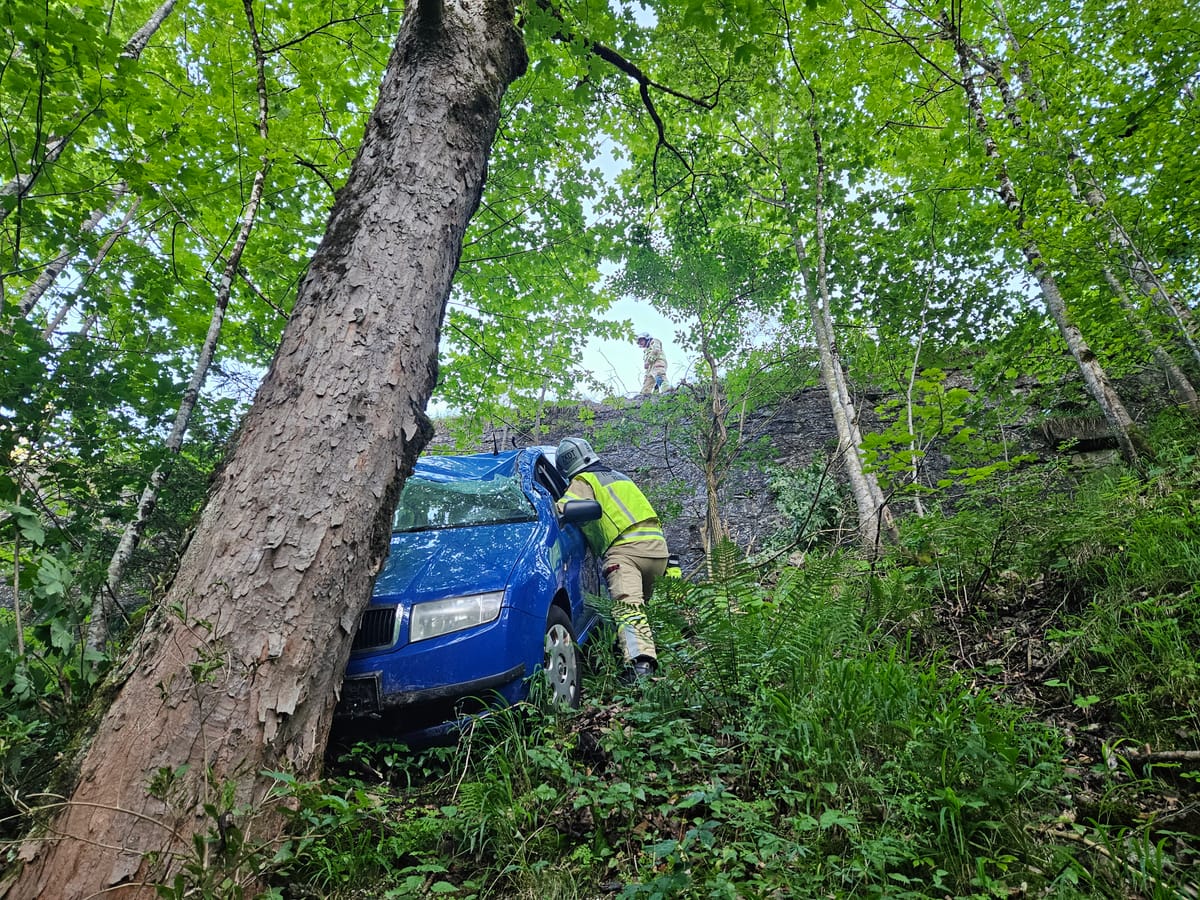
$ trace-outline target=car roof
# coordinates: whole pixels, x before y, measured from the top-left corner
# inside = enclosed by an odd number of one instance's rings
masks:
[[[430,455],[420,457],[414,467],[414,476],[435,482],[472,481],[484,481],[499,477],[510,477],[516,474],[523,457],[533,459],[540,455],[549,455],[552,463],[553,457],[545,451],[554,449],[534,445],[528,448],[491,453],[460,455]]]

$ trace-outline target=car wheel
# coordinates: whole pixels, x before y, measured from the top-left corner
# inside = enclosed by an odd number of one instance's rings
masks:
[[[570,618],[562,609],[556,606],[551,606],[547,620],[545,633],[543,666],[553,701],[578,709],[581,699],[581,662]]]

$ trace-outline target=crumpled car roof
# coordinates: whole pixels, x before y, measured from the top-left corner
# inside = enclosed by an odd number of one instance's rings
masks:
[[[468,480],[485,481],[500,477],[510,477],[515,474],[520,450],[509,450],[497,454],[487,453],[470,455],[440,456],[422,456],[415,465],[413,475],[436,482],[448,482]]]

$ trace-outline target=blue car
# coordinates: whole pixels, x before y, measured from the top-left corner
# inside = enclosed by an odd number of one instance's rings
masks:
[[[394,516],[390,552],[356,632],[337,710],[339,717],[404,735],[450,734],[463,719],[499,704],[512,704],[527,697],[531,678],[540,670],[548,680],[553,698],[574,707],[580,702],[580,644],[586,641],[599,619],[586,600],[602,592],[599,568],[576,523],[599,517],[599,507],[572,505],[568,514],[559,515],[554,504],[567,485],[553,463],[553,448],[534,447],[494,454],[422,457],[406,482]]]

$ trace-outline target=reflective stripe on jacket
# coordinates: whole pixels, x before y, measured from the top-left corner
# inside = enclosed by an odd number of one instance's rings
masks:
[[[582,524],[581,528],[591,547],[599,555],[603,555],[612,545],[651,540],[665,540],[665,536],[652,506],[634,482],[622,473],[613,471],[580,472],[573,477],[584,480],[592,489],[602,512],[600,519]],[[568,492],[566,497],[578,499]]]

